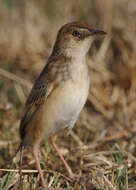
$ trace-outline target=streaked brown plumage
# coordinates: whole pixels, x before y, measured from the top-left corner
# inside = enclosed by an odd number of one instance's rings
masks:
[[[42,139],[51,138],[52,143],[54,147],[64,164],[69,173],[70,177],[74,178],[75,176],[70,168],[60,153],[58,149],[53,140],[52,136],[61,130],[67,127],[73,127],[76,121],[78,116],[84,105],[87,98],[89,87],[90,80],[86,63],[86,55],[89,49],[94,34],[106,34],[102,31],[98,30],[92,30],[89,25],[79,22],[74,22],[65,25],[59,30],[55,44],[51,55],[48,60],[47,64],[36,81],[26,102],[23,116],[21,122],[20,126],[21,146],[32,146],[33,151],[36,162],[37,167],[43,184],[45,186],[42,172],[40,166],[37,152],[38,146]]]

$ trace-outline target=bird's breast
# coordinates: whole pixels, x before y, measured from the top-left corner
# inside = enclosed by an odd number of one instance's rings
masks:
[[[82,72],[82,69],[80,73],[79,69],[75,74],[71,73],[71,78],[54,89],[54,90],[51,95],[47,100],[44,107],[44,117],[43,115],[44,124],[46,127],[46,136],[51,136],[49,135],[53,134],[66,127],[74,125],[74,124],[86,101],[88,95],[89,85],[89,81],[88,70],[86,67]]]

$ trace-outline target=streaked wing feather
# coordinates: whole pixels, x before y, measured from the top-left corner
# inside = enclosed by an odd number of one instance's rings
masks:
[[[50,80],[49,82],[48,72],[48,68],[49,64],[47,64],[45,68],[43,70],[39,77],[36,81],[32,89],[26,102],[24,110],[22,119],[20,125],[20,133],[22,137],[25,135],[25,127],[32,118],[36,112],[38,110],[39,106],[43,105],[43,102],[46,101],[46,100],[48,96],[52,90],[54,85],[53,84]]]

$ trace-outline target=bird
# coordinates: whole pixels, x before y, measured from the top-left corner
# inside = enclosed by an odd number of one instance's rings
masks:
[[[49,139],[58,155],[63,163],[71,179],[76,179],[77,175],[73,173],[73,171],[65,160],[55,142],[54,137],[56,134],[64,129],[72,129],[80,113],[84,106],[88,96],[90,84],[91,79],[90,78],[88,67],[86,61],[86,56],[88,52],[92,42],[95,36],[99,34],[103,35],[107,33],[102,30],[94,29],[89,25],[83,22],[74,22],[68,23],[62,26],[58,32],[54,46],[51,55],[50,55],[46,64],[42,71],[36,80],[26,101],[20,123],[19,131],[21,140],[20,144],[20,148],[32,147],[31,148],[34,157],[37,169],[39,173],[42,184],[44,187],[46,186],[41,168],[38,154],[39,148],[41,141]]]

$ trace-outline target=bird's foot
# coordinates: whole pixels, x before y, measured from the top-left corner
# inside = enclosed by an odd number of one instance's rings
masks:
[[[70,179],[72,179],[74,181],[79,181],[83,179],[84,179],[85,176],[84,176],[77,174],[72,173],[69,175]]]
[[[82,184],[87,184],[88,182],[91,178],[91,176],[85,174],[81,175],[72,173],[73,174],[69,175],[70,179],[75,183],[81,184],[84,185]]]

